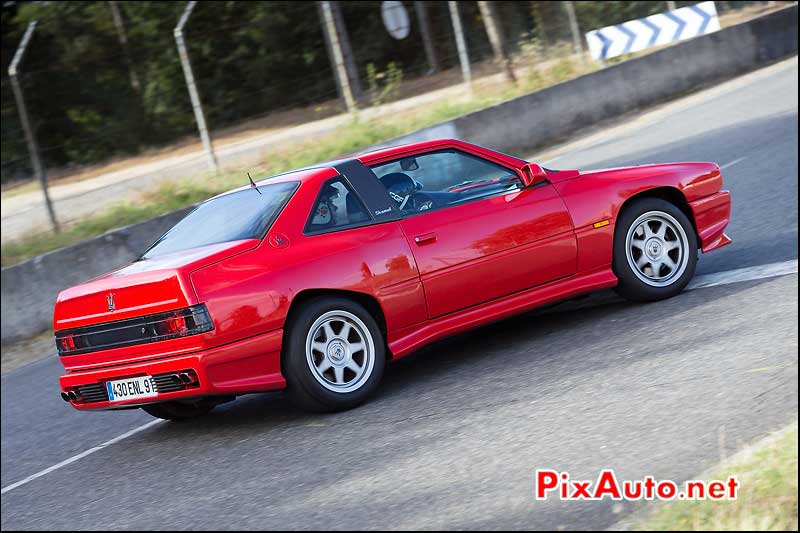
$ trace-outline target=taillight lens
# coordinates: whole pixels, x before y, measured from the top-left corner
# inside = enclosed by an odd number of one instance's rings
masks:
[[[163,335],[178,335],[178,336],[187,334],[189,331],[186,318],[181,311],[176,311],[162,322],[158,325],[159,333]]]
[[[57,339],[57,344],[60,351],[72,351],[76,349],[74,337],[71,333]]]
[[[204,303],[187,308],[134,318],[56,332],[56,344],[60,355],[71,355],[164,340],[207,332],[214,328]]]

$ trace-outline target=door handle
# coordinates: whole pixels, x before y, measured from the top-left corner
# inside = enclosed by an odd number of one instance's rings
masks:
[[[414,237],[414,241],[419,245],[422,245],[427,243],[436,242],[436,237],[435,233],[431,232]]]

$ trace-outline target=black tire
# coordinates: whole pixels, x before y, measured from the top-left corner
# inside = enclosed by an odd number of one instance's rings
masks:
[[[626,205],[616,222],[613,255],[613,269],[620,282],[615,290],[623,297],[632,301],[647,302],[669,298],[681,292],[695,274],[698,252],[697,236],[691,221],[679,207],[665,200],[656,198],[643,198]],[[636,231],[646,220],[648,230],[655,228],[660,229],[659,220],[665,223],[667,238],[672,240],[657,240],[653,242],[654,237],[631,242],[645,243],[644,248],[648,248],[647,243],[652,243],[648,250],[630,248],[632,254],[628,256],[629,246],[628,237],[631,230]],[[676,265],[672,273],[668,273],[670,268],[669,263],[658,267],[658,274],[654,274],[653,264],[660,265],[659,259],[668,259],[671,263]],[[667,246],[674,246],[679,243],[679,254],[674,251],[667,251]],[[637,239],[645,231],[643,226],[639,234],[630,235],[632,239]],[[637,268],[637,261],[642,261],[648,266]],[[655,258],[654,263],[647,263],[651,259],[650,252]],[[655,279],[662,274],[664,279]]]
[[[190,419],[202,416],[208,414],[216,405],[215,403],[203,401],[192,403],[186,403],[174,401],[146,405],[141,407],[143,410],[154,417],[173,421]]]
[[[282,359],[282,369],[287,382],[287,393],[292,402],[302,409],[315,412],[332,412],[350,409],[364,402],[378,387],[384,370],[386,354],[384,337],[373,316],[359,304],[343,297],[320,297],[306,303],[291,315],[285,331]],[[345,326],[344,321],[337,321],[335,317],[347,314],[357,317],[358,321],[348,322],[356,332],[351,334],[351,339],[364,335],[362,342],[367,347],[371,344],[372,354],[368,355],[367,351],[351,351],[349,341],[344,352],[344,360],[337,362],[337,366],[343,366],[348,360],[362,361],[363,374],[342,368],[343,377],[351,376],[353,390],[334,391],[327,387],[346,389],[346,381],[340,386],[333,382],[332,372],[336,369],[332,366],[325,371],[331,380],[326,379],[326,374],[312,370],[310,359],[321,362],[313,364],[319,369],[327,356],[327,364],[331,364],[332,359],[326,353],[331,352],[336,358],[342,355],[334,350],[338,337],[317,341],[318,345],[327,345],[326,352],[311,349],[307,354],[307,342],[315,343],[315,338],[308,338],[322,327],[320,321],[331,320],[333,329],[341,322],[341,329],[332,331],[338,335],[343,334]],[[370,342],[365,338],[370,335]]]

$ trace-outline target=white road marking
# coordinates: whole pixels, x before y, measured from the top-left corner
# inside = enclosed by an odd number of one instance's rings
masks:
[[[728,163],[724,164],[720,166],[720,169],[725,169],[739,163],[740,162],[747,158],[745,157],[740,157]]]
[[[733,270],[697,276],[688,286],[686,290],[692,290],[696,289],[760,279],[796,273],[798,272],[798,259]]]
[[[798,259],[787,261],[697,276],[688,286],[686,290],[690,290],[740,282],[779,276],[798,272]],[[154,420],[83,452],[3,488],[0,493],[3,494],[75,462],[85,457],[148,429],[164,420]]]
[[[164,421],[162,420],[154,420],[127,432],[101,444],[74,456],[14,483],[1,489],[0,494],[4,494],[12,490],[79,460],[85,457],[123,440],[128,438],[153,426]]]

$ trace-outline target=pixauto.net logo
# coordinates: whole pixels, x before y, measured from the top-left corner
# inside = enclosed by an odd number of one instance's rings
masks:
[[[603,469],[594,481],[573,480],[568,473],[545,469],[536,469],[534,492],[536,500],[545,500],[551,497],[557,497],[562,500],[594,501],[603,499],[636,501],[641,500],[736,500],[740,486],[736,476],[731,476],[724,480],[689,480],[680,484],[670,480],[657,480],[652,476],[646,476],[642,479],[634,480],[624,480],[620,482],[612,469]]]

